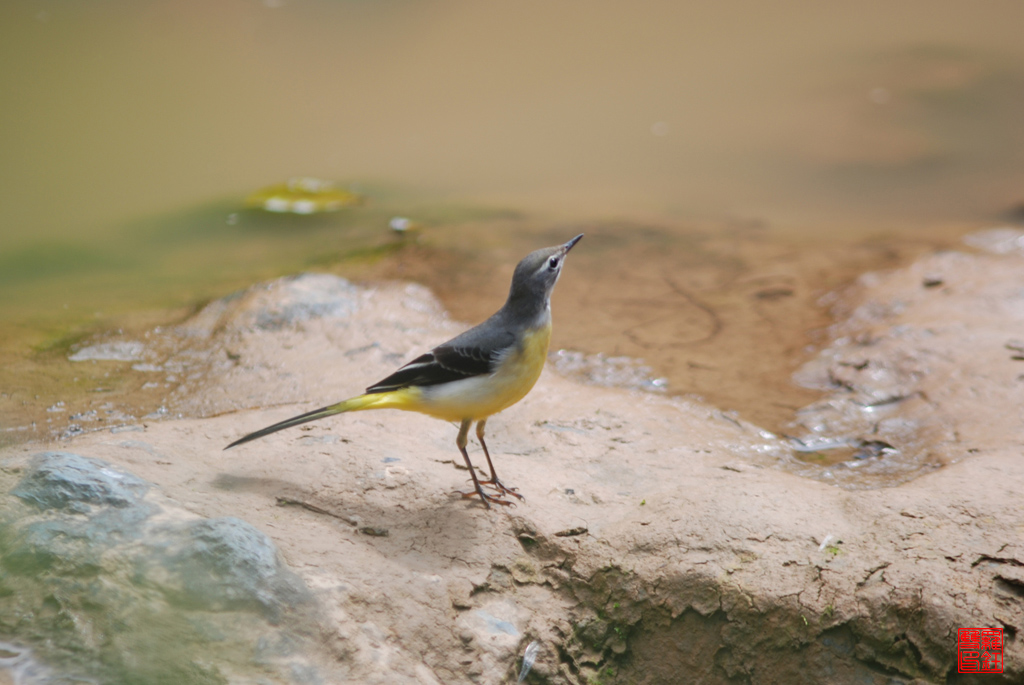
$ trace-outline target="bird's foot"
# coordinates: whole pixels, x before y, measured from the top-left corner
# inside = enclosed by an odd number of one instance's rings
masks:
[[[488,495],[481,487],[476,490],[471,492],[465,492],[457,491],[463,499],[470,499],[479,496],[485,507],[489,509],[491,503],[503,506],[515,506],[514,502],[503,499],[499,496]]]
[[[489,480],[480,481],[481,486],[489,486],[497,490],[500,496],[510,495],[522,501],[525,501],[525,497],[518,493],[518,488],[505,486],[500,480],[495,477]]]

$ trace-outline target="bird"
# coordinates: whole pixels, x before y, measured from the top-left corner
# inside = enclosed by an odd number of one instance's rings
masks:
[[[435,418],[460,424],[456,443],[472,478],[474,492],[460,493],[466,500],[477,496],[488,510],[492,504],[508,506],[514,504],[508,497],[525,500],[516,488],[505,486],[497,475],[484,438],[486,423],[490,417],[518,402],[528,394],[538,380],[547,357],[552,327],[550,299],[569,252],[583,238],[582,233],[563,244],[534,251],[520,261],[514,271],[507,299],[503,306],[487,320],[417,357],[380,381],[366,388],[365,393],[285,420],[244,436],[223,449],[228,449],[288,428],[341,413],[374,409],[395,409],[418,412]],[[477,476],[467,451],[469,431],[475,421],[477,436],[489,466],[489,479],[481,481]],[[484,484],[494,489],[498,495],[485,493]]]

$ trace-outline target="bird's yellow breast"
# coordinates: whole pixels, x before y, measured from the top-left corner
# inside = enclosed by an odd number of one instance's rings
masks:
[[[499,367],[494,376],[508,375],[511,381],[508,401],[502,408],[503,409],[522,399],[533,387],[541,374],[548,355],[551,331],[552,326],[548,325],[528,331],[523,337],[520,346],[511,352]]]
[[[401,407],[450,421],[475,420],[482,419],[497,413],[521,400],[534,386],[542,371],[547,357],[551,331],[550,323],[540,327],[526,331],[517,344],[508,350],[492,374],[478,376],[422,389],[421,394],[414,406]]]

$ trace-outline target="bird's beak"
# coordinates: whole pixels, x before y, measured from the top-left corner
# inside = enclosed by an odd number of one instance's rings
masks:
[[[580,234],[575,237],[563,245],[562,250],[563,255],[569,252],[575,244],[581,240],[584,234]]]

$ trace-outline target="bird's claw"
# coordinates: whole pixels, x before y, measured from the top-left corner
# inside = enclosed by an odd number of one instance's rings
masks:
[[[470,499],[474,497],[479,496],[485,507],[489,509],[491,503],[503,506],[515,506],[515,503],[501,498],[500,496],[494,496],[486,494],[482,489],[469,492],[456,491],[464,499]]]
[[[501,481],[496,478],[490,480],[480,481],[480,486],[490,486],[499,492],[499,496],[510,495],[522,501],[525,501],[525,497],[519,493],[517,488],[505,486]]]

